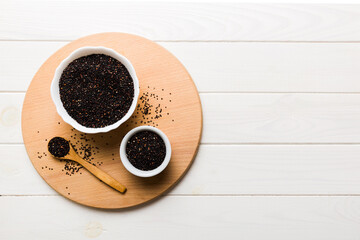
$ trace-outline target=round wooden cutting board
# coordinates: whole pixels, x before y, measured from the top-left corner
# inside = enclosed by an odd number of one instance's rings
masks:
[[[22,111],[22,132],[24,141],[29,157],[37,171],[50,186],[63,196],[76,202],[87,206],[111,209],[131,207],[144,203],[159,196],[174,185],[185,173],[191,164],[196,154],[201,137],[202,127],[202,113],[200,99],[196,88],[190,76],[184,67],[174,56],[161,46],[147,39],[133,35],[121,33],[103,33],[85,37],[69,43],[54,54],[44,63],[34,77],[26,94]],[[55,70],[61,61],[76,49],[84,46],[102,46],[111,48],[128,58],[135,68],[140,84],[140,94],[137,109],[132,117],[117,129],[105,134],[84,134],[77,131],[63,121],[57,113],[50,96],[50,86]],[[169,165],[160,175],[150,178],[139,178],[127,172],[121,162],[119,155],[119,146],[124,135],[133,128],[141,125],[150,125],[158,127],[168,136],[172,146],[172,157]],[[48,141],[55,136],[63,136],[76,146],[78,153],[126,186],[128,190],[123,195],[100,181],[84,169],[72,162],[60,161],[51,157],[47,150]]]

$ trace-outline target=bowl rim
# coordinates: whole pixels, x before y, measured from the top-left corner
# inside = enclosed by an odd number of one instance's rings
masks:
[[[120,149],[120,155],[121,161],[125,168],[131,173],[136,176],[141,177],[151,177],[157,175],[163,171],[168,165],[170,161],[172,152],[170,142],[167,136],[159,129],[155,127],[151,126],[140,126],[133,129],[127,133],[124,137],[121,142]],[[157,133],[163,140],[165,144],[166,149],[166,153],[165,158],[161,165],[154,169],[153,170],[145,171],[135,168],[130,162],[126,155],[126,149],[127,141],[136,133],[140,132],[143,131],[151,131]]]
[[[77,130],[81,132],[93,134],[96,133],[103,133],[108,132],[117,128],[127,120],[129,119],[135,110],[137,105],[140,90],[139,87],[139,82],[134,68],[130,61],[124,56],[120,54],[113,49],[101,46],[86,46],[77,49],[70,53],[68,57],[63,60],[56,69],[51,85],[50,89],[52,101],[54,102],[57,111],[61,118],[67,123],[73,127]],[[121,62],[127,69],[129,73],[132,78],[134,85],[134,96],[133,101],[127,113],[121,119],[114,123],[110,125],[100,128],[89,128],[84,126],[80,124],[67,113],[60,98],[59,87],[59,82],[64,69],[73,61],[78,58],[92,54],[104,54],[114,58]]]

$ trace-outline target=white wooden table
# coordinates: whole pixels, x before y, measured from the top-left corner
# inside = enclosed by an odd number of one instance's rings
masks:
[[[360,5],[278,5],[162,3],[125,3],[97,1],[88,2],[55,0],[42,2],[5,0],[0,2],[0,240],[23,239],[146,239],[327,239],[360,239]],[[38,68],[56,50],[70,41],[89,34],[107,31],[128,32],[144,36],[159,43],[179,58],[191,74],[199,90],[203,106],[204,128],[199,154],[189,172],[179,184],[165,196],[146,206],[122,211],[104,211],[81,206],[61,197],[46,184],[36,172],[28,159],[21,136],[21,107],[27,87]]]

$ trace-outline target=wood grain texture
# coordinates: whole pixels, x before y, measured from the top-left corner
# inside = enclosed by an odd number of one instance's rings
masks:
[[[360,92],[360,82],[358,78],[360,74],[360,69],[357,65],[360,61],[360,43],[239,43],[231,42],[227,43],[215,42],[210,43],[202,42],[160,42],[160,44],[176,56],[185,66],[193,78],[200,92],[315,92],[353,92]],[[0,91],[26,91],[32,77],[48,56],[68,42],[55,42],[43,41],[39,42],[25,41],[5,41],[0,43],[0,52],[7,58],[0,58]],[[20,64],[22,71],[17,71]]]
[[[57,194],[41,177],[36,171],[33,166],[28,156],[24,145],[8,145],[0,144],[0,187],[1,191],[0,195],[21,195],[44,194]]]
[[[200,145],[196,159],[186,175],[169,193],[169,195],[189,195],[193,196],[206,195],[340,195],[359,195],[360,175],[360,163],[359,159],[360,151],[360,145],[222,145]],[[23,145],[0,145],[0,195],[56,195],[55,191],[44,182],[31,165]]]
[[[360,36],[358,23],[360,19],[360,5],[316,5],[260,4],[214,3],[172,3],[158,2],[158,3],[89,1],[84,8],[84,1],[21,1],[7,0],[0,3],[1,13],[0,39],[7,40],[19,39],[28,40],[71,40],[94,33],[111,31],[126,32],[141,35],[153,40],[168,40],[239,41],[360,41]]]
[[[241,94],[219,94],[215,93],[207,94],[200,94],[203,105],[204,125],[204,131],[201,142],[206,144],[227,143],[233,144],[284,143],[302,143],[306,144],[317,143],[339,143],[343,144],[350,143],[360,143],[360,94],[354,94]],[[0,143],[22,143],[20,128],[15,126],[9,128],[5,127],[0,137]],[[0,94],[0,102],[4,103],[2,110],[7,108],[9,99],[16,98],[16,109],[21,109],[21,102],[24,94]]]
[[[0,132],[1,130],[0,139],[0,143],[13,143],[21,141],[21,112],[22,105],[24,98],[24,93],[2,93],[0,99]]]
[[[203,143],[351,143],[360,143],[360,95],[356,94],[205,94],[201,96],[203,105],[204,115],[204,126]]]
[[[165,235],[175,239],[295,239],[360,240],[359,153],[359,102],[360,84],[359,77],[360,5],[317,5],[202,3],[122,3],[118,1],[71,1],[49,0],[45,1],[3,0],[0,5],[0,158],[0,240],[45,239],[163,239]],[[185,66],[193,78],[200,92],[204,109],[204,137],[197,158],[182,181],[168,195],[143,207],[118,211],[103,211],[78,205],[60,196],[43,181],[32,166],[21,143],[20,116],[24,94],[8,91],[25,91],[38,68],[51,54],[71,40],[85,35],[105,31],[125,31],[142,35],[154,40],[174,54]],[[288,92],[305,92],[309,94],[277,94]],[[315,195],[354,195],[352,196],[316,196]],[[285,196],[302,194],[311,196]],[[250,196],[234,196],[243,194]]]
[[[25,97],[22,113],[22,132],[27,152],[35,168],[48,184],[62,195],[76,202],[89,206],[101,208],[123,208],[138,205],[158,197],[178,181],[185,173],[195,156],[201,135],[202,125],[202,117],[200,99],[195,86],[188,72],[174,56],[163,48],[150,40],[133,35],[118,33],[105,33],[88,36],[77,40],[63,47],[49,58],[38,71],[32,81]],[[90,142],[94,146],[99,147],[100,153],[95,156],[102,165],[98,167],[129,188],[127,192],[123,195],[102,183],[88,172],[82,169],[74,175],[67,175],[62,171],[65,163],[48,156],[39,157],[39,153],[47,152],[47,141],[54,136],[61,136],[69,140],[74,133],[80,134],[62,121],[56,111],[50,96],[50,85],[56,68],[63,59],[76,49],[83,46],[102,46],[112,48],[127,57],[134,67],[140,83],[140,96],[147,93],[160,95],[157,99],[148,97],[150,105],[161,104],[164,116],[153,121],[168,137],[172,146],[172,158],[167,168],[160,174],[152,178],[144,179],[137,177],[126,171],[119,159],[119,145],[124,134],[136,126],[145,125],[140,123],[142,116],[140,111],[122,127],[108,133],[92,135],[96,143]],[[153,109],[149,117],[155,117]],[[139,101],[139,105],[143,107],[143,102]],[[84,144],[88,143],[83,140]]]
[[[360,197],[236,197],[232,196],[224,197],[171,197],[162,198],[155,202],[143,207],[121,211],[102,211],[79,206],[60,197],[0,197],[1,209],[1,215],[7,217],[0,217],[0,235],[5,239],[27,240],[30,236],[39,240],[48,239],[61,240],[69,238],[78,239],[84,239],[95,238],[104,240],[123,239],[162,239],[166,236],[171,236],[174,240],[193,239],[239,239],[239,237],[246,239],[273,239],[286,240],[290,238],[296,240],[317,240],[321,239],[332,240],[354,240],[360,237],[359,220],[360,208]]]

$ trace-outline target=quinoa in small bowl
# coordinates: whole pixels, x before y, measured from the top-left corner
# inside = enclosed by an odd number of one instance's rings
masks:
[[[125,168],[131,173],[139,177],[150,177],[160,174],[168,165],[171,158],[171,145],[168,138],[160,129],[150,126],[140,126],[133,129],[126,134],[123,139],[120,146],[120,158]]]

